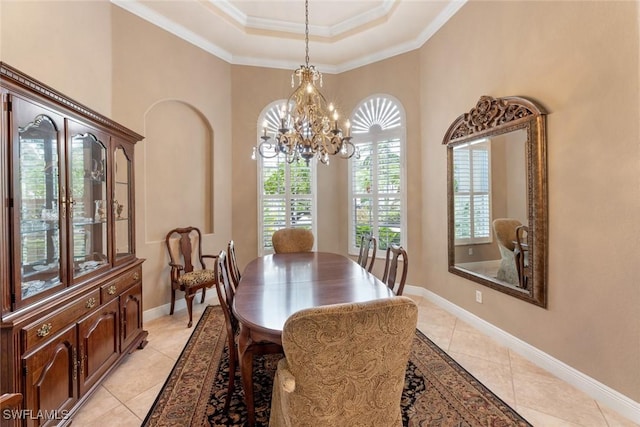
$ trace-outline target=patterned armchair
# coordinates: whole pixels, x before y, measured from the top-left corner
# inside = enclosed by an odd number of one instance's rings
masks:
[[[189,318],[188,327],[192,327],[192,308],[193,300],[197,291],[202,290],[201,304],[205,301],[206,289],[216,284],[215,269],[206,269],[205,259],[215,260],[217,255],[207,255],[202,253],[202,236],[200,230],[194,226],[170,230],[166,235],[165,242],[169,256],[171,291],[171,298],[170,315],[174,314],[175,296],[176,289],[185,292],[185,297]]]
[[[400,402],[404,384],[406,367],[415,333],[417,318],[417,305],[408,297],[394,297],[361,303],[337,304],[302,310],[292,315],[285,323],[282,336],[285,358],[279,361],[274,380],[270,421],[270,427],[293,426],[299,427],[374,426],[402,426],[402,416]]]

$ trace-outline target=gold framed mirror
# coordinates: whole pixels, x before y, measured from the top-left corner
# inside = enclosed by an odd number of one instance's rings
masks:
[[[448,239],[448,263],[450,272],[542,307],[546,307],[547,232],[546,112],[537,102],[521,97],[495,98],[483,95],[474,108],[458,117],[451,125],[445,135],[443,142],[447,147]]]

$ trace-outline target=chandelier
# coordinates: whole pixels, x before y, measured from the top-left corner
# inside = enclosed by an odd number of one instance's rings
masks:
[[[286,103],[281,108],[279,112],[279,127],[273,136],[274,140],[267,133],[267,121],[263,125],[263,133],[261,141],[257,147],[253,147],[252,159],[256,159],[256,151],[264,158],[272,158],[282,154],[289,164],[304,158],[307,165],[311,159],[315,157],[324,164],[329,164],[329,156],[336,156],[346,159],[353,157],[359,158],[359,151],[351,141],[349,120],[345,122],[346,133],[338,125],[339,113],[330,102],[329,105],[317,86],[323,87],[322,75],[313,65],[309,65],[309,25],[308,0],[305,0],[305,46],[306,50],[305,63],[293,72],[291,79],[291,84],[294,88],[296,77],[298,84]]]

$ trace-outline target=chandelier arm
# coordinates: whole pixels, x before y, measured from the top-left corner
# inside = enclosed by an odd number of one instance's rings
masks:
[[[275,144],[271,142],[270,137],[263,136],[262,138],[263,140],[258,146],[257,148],[260,155],[265,158],[272,158],[276,157],[279,153],[277,147],[277,143]],[[273,153],[269,152],[273,149]]]

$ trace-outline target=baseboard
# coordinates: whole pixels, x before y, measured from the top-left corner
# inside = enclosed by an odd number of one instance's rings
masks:
[[[640,403],[633,400],[544,352],[456,305],[434,293],[422,287],[407,285],[404,293],[423,297],[443,309],[475,327],[493,339],[522,356],[533,363],[582,391],[594,399],[636,423],[640,424]]]
[[[149,309],[143,312],[143,323],[165,316],[169,315],[170,309],[170,303]],[[205,298],[204,304],[213,305],[219,305],[217,295],[214,288],[213,292],[208,292]],[[176,298],[174,311],[186,309],[186,302],[184,298]],[[201,296],[199,291],[194,298],[194,304],[199,304]]]

